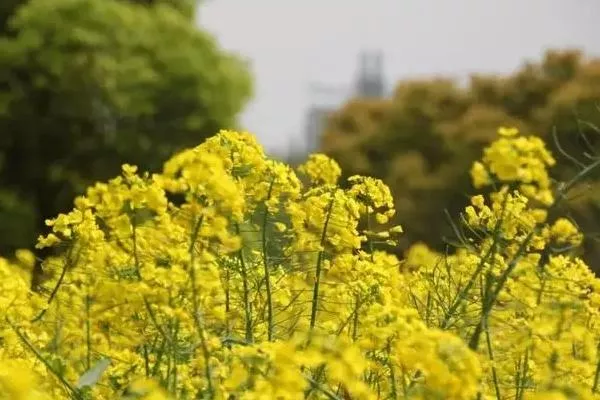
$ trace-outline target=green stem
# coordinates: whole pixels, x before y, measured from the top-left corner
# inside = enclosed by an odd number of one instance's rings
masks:
[[[484,325],[487,321],[490,313],[494,306],[499,295],[510,275],[520,260],[523,256],[537,229],[532,230],[520,245],[517,252],[499,278],[495,286],[486,301],[484,302],[480,320],[469,342],[469,347],[473,350],[477,350],[480,338]]]
[[[318,309],[319,293],[320,287],[321,271],[323,258],[325,250],[321,249],[318,254],[315,276],[315,283],[313,287],[312,305],[311,309],[310,326],[309,324],[311,330],[315,328]],[[331,200],[328,206],[320,243],[322,249],[325,243],[328,225],[330,220],[335,200],[335,190],[331,194]]]
[[[488,324],[486,323],[485,329],[487,349],[488,351],[489,357],[492,367],[491,366],[492,374],[492,378],[494,386],[496,398],[498,400],[502,399],[501,395],[498,381],[497,370],[494,364],[494,358],[492,344]]]
[[[599,358],[596,367],[596,369],[594,377],[594,381],[592,387],[592,392],[595,393],[597,392],[600,381],[600,343],[599,341],[597,348],[597,353],[599,354]]]
[[[47,307],[41,311],[38,315],[31,320],[31,322],[36,322],[40,320],[46,313],[50,305],[54,299],[66,276],[67,271],[72,267],[72,257],[74,245],[71,245],[68,250],[65,256],[65,261],[60,275],[58,280],[56,284],[51,292],[47,301]]]
[[[243,290],[244,311],[245,315],[245,339],[247,343],[253,343],[252,316],[252,309],[250,301],[250,291],[248,283],[247,269],[244,256],[243,247],[238,251],[238,257],[240,261]],[[236,224],[236,228],[238,236],[240,235],[240,229],[239,224]]]
[[[388,354],[388,367],[390,371],[391,394],[391,396],[392,400],[397,398],[398,388],[397,390],[396,374],[395,369],[393,363],[389,358],[391,354],[391,341],[389,338],[388,340],[386,349]]]
[[[36,357],[64,386],[72,395],[75,399],[79,400],[83,399],[78,389],[74,387],[57,371],[54,368],[42,355],[20,330],[7,318],[6,319],[7,323],[10,325],[13,330],[30,351],[32,351]]]
[[[359,296],[357,294],[356,299],[356,306],[353,312],[353,318],[352,337],[353,341],[356,341],[358,336],[359,316],[359,310],[361,306],[361,300]]]
[[[231,276],[231,268],[226,268],[226,274],[225,297],[225,312],[227,317],[226,326],[226,335],[228,338],[231,334],[231,329],[229,316],[231,311],[231,292],[230,288]]]
[[[525,351],[524,359],[522,364],[523,366],[523,370],[517,383],[517,391],[516,400],[522,400],[525,392],[525,384],[529,373],[528,369],[529,361],[529,347]]]
[[[156,358],[151,374],[151,376],[156,376],[159,372],[161,364],[162,364],[164,352],[166,347],[168,343],[165,339],[161,344],[156,353]]]
[[[262,226],[262,250],[266,288],[267,304],[267,318],[268,328],[267,333],[268,337],[268,341],[272,341],[273,337],[274,318],[273,317],[273,303],[270,276],[270,272],[268,263],[267,244],[267,228],[268,216],[269,212],[265,201],[264,208],[265,208]],[[274,183],[274,177],[271,181],[267,197],[267,201],[270,200]]]
[[[454,302],[445,314],[441,327],[444,330],[448,328],[451,319],[462,303],[466,298],[479,276],[485,267],[487,262],[493,257],[497,250],[500,239],[501,227],[504,220],[506,208],[506,204],[508,200],[508,193],[503,200],[501,217],[497,220],[493,231],[492,242],[487,252],[477,265],[476,269],[463,289],[459,293],[455,301]]]
[[[86,345],[87,349],[86,360],[87,365],[86,366],[86,370],[89,370],[91,367],[91,335],[90,312],[90,297],[88,293],[85,298],[86,318]]]
[[[133,252],[135,271],[137,277],[141,282],[142,278],[140,268],[140,264],[138,250],[137,240],[137,236],[136,215],[134,210],[131,222],[132,226],[132,234]]]
[[[195,267],[196,253],[194,249],[199,234],[200,228],[203,222],[203,217],[200,217],[193,226],[189,248],[190,260],[190,277],[192,288],[193,319],[200,338],[201,348],[205,364],[204,372],[207,382],[208,398],[213,399],[215,394],[212,379],[212,373],[210,363],[210,355],[203,324],[200,314],[200,310],[198,296],[198,291],[196,285],[196,274]]]
[[[143,352],[144,360],[144,365],[146,379],[150,377],[150,375],[149,358],[148,347],[146,343],[144,343],[142,348]]]

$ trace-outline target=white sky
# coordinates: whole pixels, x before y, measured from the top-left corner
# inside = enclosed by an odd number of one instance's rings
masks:
[[[442,74],[460,77],[472,72],[511,72],[527,59],[539,60],[546,48],[578,47],[590,55],[600,55],[600,0],[295,0],[210,0],[200,8],[198,20],[200,25],[214,33],[222,46],[235,51],[250,59],[255,79],[255,97],[242,116],[243,127],[257,135],[268,150],[285,152],[293,141],[303,140],[305,111],[311,103],[337,101],[317,97],[309,91],[310,83],[317,82],[347,88],[353,84],[359,52],[363,49],[381,49],[384,53],[384,63],[387,82],[392,84],[401,79],[424,75]],[[336,96],[338,103],[344,96]]]

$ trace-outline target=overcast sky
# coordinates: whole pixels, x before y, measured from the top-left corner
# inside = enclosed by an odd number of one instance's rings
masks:
[[[256,83],[255,97],[242,116],[243,127],[257,135],[268,150],[286,150],[294,138],[301,140],[304,129],[304,114],[311,103],[338,103],[344,100],[343,93],[323,97],[310,92],[310,84],[316,82],[347,89],[353,84],[359,52],[363,49],[379,49],[383,51],[386,78],[391,85],[398,80],[418,76],[440,74],[462,77],[471,72],[511,72],[526,60],[539,60],[547,48],[579,47],[589,54],[600,55],[600,0],[295,0],[210,0],[199,10],[199,24],[214,33],[223,47],[237,52],[250,59]]]

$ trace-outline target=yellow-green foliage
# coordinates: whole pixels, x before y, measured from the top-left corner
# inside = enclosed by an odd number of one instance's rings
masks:
[[[585,263],[571,254],[583,237],[571,220],[555,216],[569,188],[600,163],[596,161],[559,188],[554,188],[547,169],[556,163],[540,138],[520,135],[515,129],[501,128],[499,136],[470,171],[475,186],[492,194],[473,196],[455,229],[461,245],[453,254],[437,254],[423,244],[415,244],[401,261],[390,250],[403,229],[387,224],[394,214],[392,195],[380,180],[355,175],[342,187],[337,184],[342,171],[334,161],[317,153],[296,171],[308,181],[305,185],[287,165],[268,159],[251,134],[223,131],[199,146],[175,155],[158,175],[138,173],[136,166],[124,165],[121,177],[97,184],[76,200],[74,210],[47,222],[52,232],[38,240],[38,247],[53,247],[57,253],[43,261],[46,278],[36,292],[29,291],[30,272],[35,261],[30,251],[19,251],[12,262],[0,258],[0,398],[5,399],[276,399],[597,399],[600,285]]]
[[[473,193],[466,169],[495,138],[497,126],[507,124],[526,132],[537,132],[555,154],[559,163],[553,170],[553,177],[559,180],[567,179],[580,168],[577,162],[588,163],[584,153],[600,155],[600,59],[574,50],[549,50],[541,59],[529,62],[508,75],[474,75],[464,84],[444,78],[402,80],[397,83],[391,96],[380,99],[361,98],[353,99],[332,114],[323,132],[322,151],[336,160],[346,175],[360,174],[381,178],[388,184],[394,197],[398,221],[405,227],[406,233],[399,242],[403,251],[416,241],[425,241],[437,250],[445,248],[443,238],[452,234],[443,212],[447,208],[453,216],[463,208],[466,193]],[[598,232],[600,228],[600,176],[597,172],[582,180],[580,193],[568,202],[569,213],[576,216],[585,232]],[[583,249],[596,268],[600,268],[600,242],[590,237],[584,241]],[[557,133],[560,146],[554,143],[553,132]],[[592,191],[582,188],[592,184]]]

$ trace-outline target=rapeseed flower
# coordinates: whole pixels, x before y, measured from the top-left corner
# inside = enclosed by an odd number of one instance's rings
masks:
[[[172,398],[241,399],[598,399],[600,324],[600,282],[574,251],[584,239],[575,222],[553,214],[564,195],[554,187],[548,170],[556,161],[539,138],[521,135],[514,128],[500,128],[499,135],[470,170],[475,189],[489,186],[488,194],[473,195],[456,230],[460,246],[449,254],[439,254],[418,242],[401,259],[390,251],[403,227],[388,224],[395,213],[391,190],[378,178],[355,176],[341,182],[342,173],[335,161],[322,154],[313,155],[297,169],[267,157],[253,135],[224,130],[197,147],[179,152],[166,162],[161,173],[151,175],[130,164],[123,165],[121,176],[94,185],[74,201],[74,209],[47,221],[49,232],[38,240],[37,248],[51,247],[55,252],[41,262],[45,278],[34,292],[29,284],[36,258],[23,249],[12,260],[0,259],[0,399],[168,399]]]

